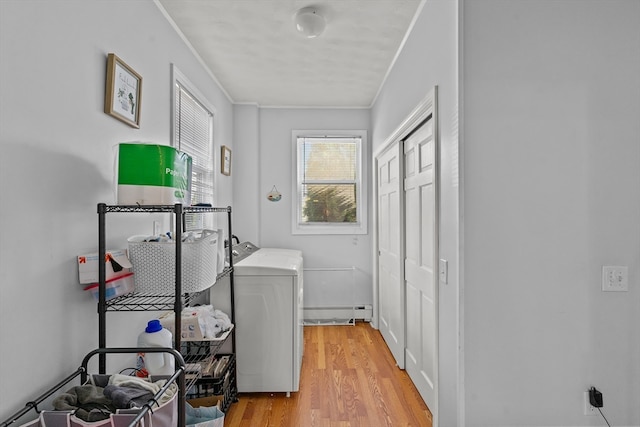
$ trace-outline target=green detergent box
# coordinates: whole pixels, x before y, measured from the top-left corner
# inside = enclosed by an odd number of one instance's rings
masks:
[[[139,143],[122,143],[118,145],[117,166],[117,204],[122,205],[168,205],[178,203],[190,206],[191,176],[192,160],[190,156],[170,146]]]

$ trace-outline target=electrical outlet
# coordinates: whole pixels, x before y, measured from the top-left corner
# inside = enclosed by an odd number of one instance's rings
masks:
[[[628,291],[628,267],[624,266],[603,266],[602,271],[602,291],[607,292],[623,292]]]
[[[599,413],[598,409],[590,404],[590,400],[589,393],[590,392],[586,391],[584,393],[584,415],[591,416],[595,416],[599,414]]]

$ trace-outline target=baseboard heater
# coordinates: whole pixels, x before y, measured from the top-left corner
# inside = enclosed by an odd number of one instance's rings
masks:
[[[372,320],[372,305],[363,305],[352,307],[304,307],[304,325],[350,325],[355,324],[355,321],[360,320],[367,322]]]

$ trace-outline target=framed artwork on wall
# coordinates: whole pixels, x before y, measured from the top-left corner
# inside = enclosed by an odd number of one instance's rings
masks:
[[[107,69],[104,112],[135,128],[140,128],[140,115],[142,83],[142,77],[113,53],[109,53],[107,60]]]
[[[231,153],[232,155],[231,149],[226,146],[223,145],[221,148],[221,173],[225,175],[230,176],[231,174]]]

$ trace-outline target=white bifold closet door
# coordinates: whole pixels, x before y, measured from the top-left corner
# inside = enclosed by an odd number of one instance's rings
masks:
[[[391,147],[377,158],[378,226],[378,269],[379,291],[379,329],[399,367],[404,369],[405,357],[405,307],[404,282],[402,264],[403,225],[402,220],[402,193],[401,166],[403,159],[400,142],[395,142]]]
[[[389,146],[376,157],[378,233],[378,312],[379,328],[399,367],[405,369],[433,415],[434,427],[438,426],[438,259],[439,202],[438,179],[437,105],[437,88],[433,89],[391,138]]]
[[[437,255],[438,241],[436,144],[433,115],[404,141],[405,243],[404,273],[405,277],[406,311],[406,370],[436,419],[437,419],[437,376],[438,372],[437,305],[438,292]]]

